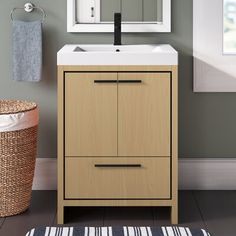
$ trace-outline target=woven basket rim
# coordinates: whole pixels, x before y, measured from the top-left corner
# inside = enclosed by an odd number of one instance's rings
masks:
[[[33,110],[37,108],[37,104],[35,102],[31,102],[23,100],[1,100],[0,98],[0,115],[13,114],[25,112]]]

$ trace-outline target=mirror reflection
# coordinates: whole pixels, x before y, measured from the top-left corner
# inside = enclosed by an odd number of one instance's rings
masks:
[[[113,16],[114,12],[121,12],[122,14],[122,20],[126,22],[146,22],[144,21],[150,22],[154,21],[154,22],[163,20],[162,19],[162,0],[100,0],[101,8],[101,21],[113,21]]]
[[[102,23],[113,22],[114,14],[116,12],[121,12],[122,16],[122,22],[129,23],[134,23],[136,22],[141,23],[158,22],[162,22],[162,4],[163,0],[92,0],[90,1],[86,0],[77,0],[77,21],[80,23]]]

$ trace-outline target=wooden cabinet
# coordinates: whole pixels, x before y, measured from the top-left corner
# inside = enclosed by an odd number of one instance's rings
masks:
[[[65,197],[68,199],[142,199],[170,199],[170,158],[163,157],[159,158],[140,157],[138,158],[102,158],[87,157],[83,158],[67,158],[65,164]]]
[[[148,156],[170,156],[170,79],[170,73],[67,73],[65,83],[65,101],[67,105],[65,107],[65,156],[71,156]]]
[[[118,76],[119,81],[118,88],[118,156],[170,156],[170,114],[171,110],[170,104],[171,82],[169,73],[119,73]]]
[[[117,83],[111,83],[117,80],[117,73],[67,73],[65,77],[65,156],[117,156]],[[107,80],[107,83],[97,83],[103,80]]]
[[[144,66],[109,66],[105,67],[99,66],[59,66],[58,71],[58,223],[64,223],[64,206],[170,206],[172,210],[172,223],[177,223],[177,114],[177,66],[154,66],[150,67]]]

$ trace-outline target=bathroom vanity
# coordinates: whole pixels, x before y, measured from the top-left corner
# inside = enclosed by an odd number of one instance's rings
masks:
[[[58,52],[58,200],[58,224],[64,223],[64,207],[70,206],[171,206],[171,222],[175,225],[178,221],[177,192],[178,188],[177,145],[178,132],[177,127],[178,94],[177,89],[178,53],[169,45],[138,45],[124,46],[102,45],[67,45]]]

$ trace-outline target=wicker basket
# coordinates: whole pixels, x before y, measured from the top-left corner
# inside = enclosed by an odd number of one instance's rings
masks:
[[[30,203],[32,189],[32,185],[34,173],[37,144],[38,111],[37,104],[23,101],[0,100],[0,174],[0,217],[15,215],[24,211],[29,207]],[[2,131],[1,125],[8,117],[9,115],[7,131]],[[9,124],[11,120],[16,123]]]

